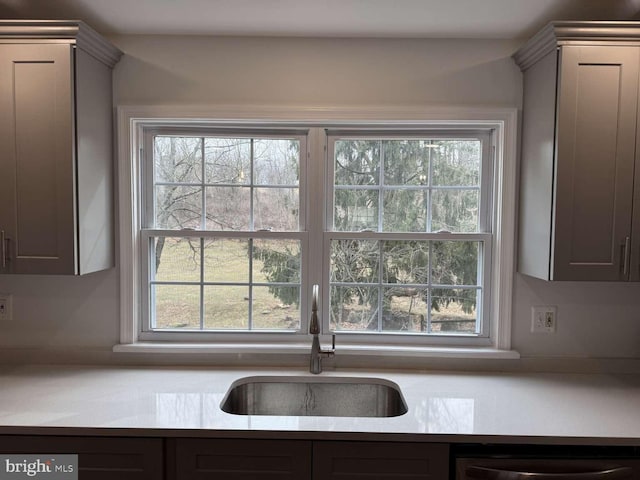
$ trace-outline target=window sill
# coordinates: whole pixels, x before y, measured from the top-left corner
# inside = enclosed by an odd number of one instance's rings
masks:
[[[113,347],[113,352],[117,353],[156,354],[223,354],[262,355],[266,354],[281,355],[300,355],[310,353],[311,343],[265,343],[261,344],[231,343],[218,344],[196,343],[176,343],[138,342],[129,344],[118,344]],[[342,344],[337,347],[335,356],[361,356],[374,355],[380,357],[430,358],[455,359],[520,359],[520,354],[516,351],[485,347],[415,347],[407,346]]]

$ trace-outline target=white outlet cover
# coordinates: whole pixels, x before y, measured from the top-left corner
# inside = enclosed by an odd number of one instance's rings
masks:
[[[555,333],[557,325],[557,306],[533,306],[532,310],[531,333]],[[549,316],[551,317],[549,322],[546,321]]]

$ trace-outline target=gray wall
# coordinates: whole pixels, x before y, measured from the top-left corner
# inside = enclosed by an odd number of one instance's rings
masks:
[[[510,56],[520,44],[514,41],[341,39],[121,36],[112,39],[126,54],[114,70],[114,96],[116,104],[191,104],[323,106],[366,105],[484,105],[521,107],[522,77]],[[548,283],[517,275],[515,279],[513,345],[524,357],[559,357],[640,358],[640,285]],[[0,292],[14,293],[14,321],[0,325],[0,358],[18,358],[17,349],[28,349],[34,360],[73,358],[79,361],[109,360],[108,352],[118,338],[118,277],[116,269],[79,278],[0,276]],[[558,330],[556,335],[531,334],[529,330],[531,305],[558,305]]]

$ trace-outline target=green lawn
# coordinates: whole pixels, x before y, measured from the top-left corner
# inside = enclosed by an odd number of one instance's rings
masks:
[[[248,240],[218,239],[205,243],[204,270],[204,282],[246,283],[243,285],[204,285],[204,330],[249,329],[249,307],[251,294],[253,307],[252,329],[298,329],[300,321],[300,310],[295,304],[288,305],[272,294],[267,286],[254,286],[251,293],[249,287],[249,271]],[[155,285],[156,329],[200,329],[200,285]],[[156,275],[156,281],[189,282],[199,282],[201,273],[200,260],[200,240],[189,241],[184,239],[167,238]],[[405,296],[393,297],[390,306],[393,317],[410,319],[408,323],[388,325],[389,330],[422,331],[427,312],[425,302]],[[432,331],[475,331],[475,313],[464,313],[458,303],[452,303],[445,308],[432,312]],[[268,282],[262,270],[263,264],[259,259],[253,258],[253,282]],[[356,316],[359,311],[367,318],[369,307],[355,304],[344,307],[350,314]],[[347,322],[340,324],[339,330],[357,330],[367,328],[358,322],[354,324]],[[283,244],[271,242],[268,248],[282,248]],[[299,285],[292,284],[295,293],[299,295]]]
[[[204,285],[204,329],[249,329],[249,305],[250,293],[249,286],[223,285]],[[199,285],[155,285],[156,313],[156,329],[200,329],[200,293],[201,289]],[[244,240],[217,239],[205,244],[204,267],[204,282],[221,282],[248,283],[249,279],[248,241]],[[191,282],[199,282],[201,270],[199,238],[192,242],[182,239],[167,238],[156,275],[156,281]],[[270,293],[268,287],[258,286],[252,288],[253,312],[253,329],[297,329],[299,324],[299,308],[295,305],[287,305]],[[268,282],[261,269],[263,264],[257,259],[253,259],[253,282]],[[299,292],[299,287],[293,283],[292,287]]]

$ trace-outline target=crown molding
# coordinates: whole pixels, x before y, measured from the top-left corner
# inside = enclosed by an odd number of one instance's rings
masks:
[[[85,51],[112,69],[118,61],[123,53],[90,27],[81,21],[73,20],[0,20],[0,41],[15,40],[40,40],[44,41],[59,40],[68,41]]]
[[[565,44],[573,44],[596,45],[614,42],[623,43],[633,43],[640,44],[640,22],[596,21],[556,21],[548,24],[527,42],[513,55],[513,59],[523,72],[553,50]]]

